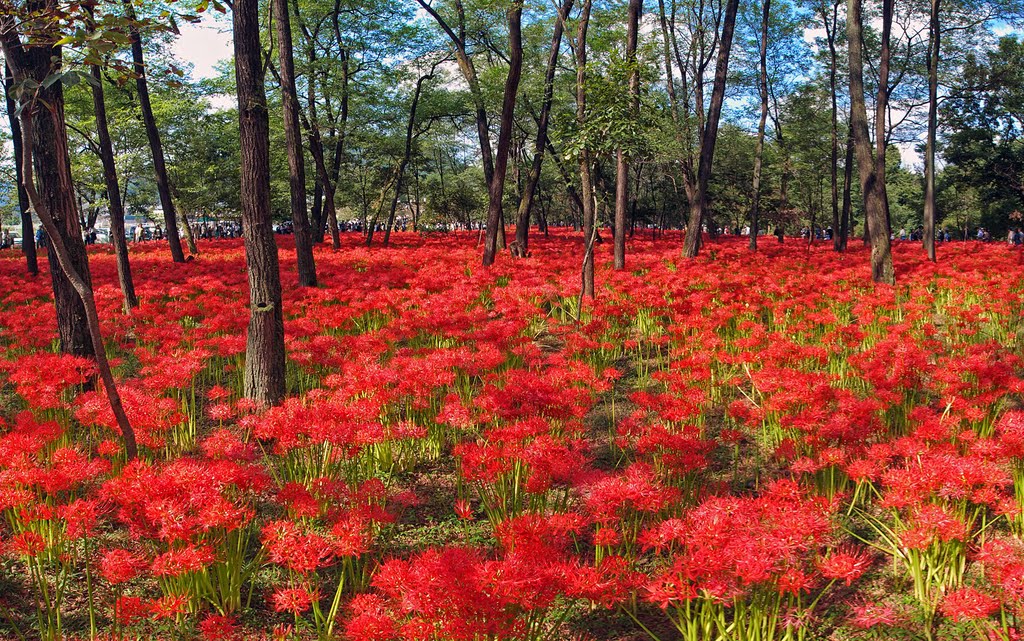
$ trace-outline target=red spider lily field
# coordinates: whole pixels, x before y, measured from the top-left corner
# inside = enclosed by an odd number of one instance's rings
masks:
[[[26,277],[18,255],[1,258],[0,360],[0,637],[7,639],[166,639],[529,640],[794,641],[824,639],[1017,639],[1024,636],[1024,260],[1007,244],[950,243],[932,264],[914,243],[895,246],[897,286],[872,285],[865,247],[838,255],[828,247],[770,243],[752,255],[740,239],[711,241],[700,259],[682,259],[678,235],[631,240],[630,271],[612,272],[610,247],[598,247],[597,298],[580,300],[580,235],[558,230],[531,243],[532,256],[481,269],[475,234],[399,235],[392,248],[364,249],[354,234],[339,252],[317,248],[320,288],[297,288],[294,253],[281,246],[289,395],[283,404],[262,412],[242,397],[248,298],[242,241],[209,241],[193,263],[174,264],[158,244],[132,252],[139,307],[125,315],[112,253],[99,248],[90,259],[106,345],[139,445],[139,458],[127,461],[109,403],[93,381],[93,361],[59,354],[49,276]]]

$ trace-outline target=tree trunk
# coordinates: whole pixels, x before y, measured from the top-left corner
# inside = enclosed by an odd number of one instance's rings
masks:
[[[34,131],[37,105],[26,105],[27,112],[22,115],[22,144],[25,151],[22,172],[25,179],[26,190],[41,223],[48,233],[50,240],[50,255],[56,257],[58,265],[51,265],[51,271],[60,271],[71,285],[85,313],[85,324],[92,354],[115,420],[122,434],[127,459],[132,461],[137,455],[137,445],[134,432],[124,409],[105,351],[95,299],[91,286],[87,258],[82,264],[82,270],[65,241],[65,230],[60,228],[53,216],[46,198],[37,193],[34,184],[32,150],[39,140]],[[66,165],[57,168],[56,172],[70,179],[70,160],[67,153],[65,133],[62,142],[60,134],[63,133],[64,115],[63,109],[55,109],[52,101],[45,109],[48,117],[43,117],[43,122],[49,121],[49,129],[58,132],[58,136],[48,141],[43,140],[44,145],[55,142],[58,147],[54,156],[66,160]],[[80,228],[74,236],[84,252]],[[57,188],[63,190],[72,188],[70,180]],[[66,219],[77,222],[73,214]],[[10,53],[5,44],[5,56]],[[62,95],[58,102],[63,102]]]
[[[54,247],[56,242],[66,247],[70,270],[81,274],[86,284],[90,284],[86,250],[81,234],[71,172],[64,113],[64,96],[61,82],[57,81],[49,86],[40,88],[32,101],[45,106],[51,115],[34,122],[34,131],[22,133],[22,168],[23,186],[36,213],[43,209],[50,214],[52,225],[44,228],[48,237],[48,247]],[[94,345],[90,335],[85,305],[65,271],[61,269],[51,255],[49,259],[61,352],[95,358]],[[60,61],[61,49],[38,46],[22,49],[20,43],[4,41],[5,58],[11,63],[15,85],[29,78],[41,84],[51,73],[59,73],[59,62],[54,66],[50,58]],[[34,171],[26,171],[32,157],[38,170],[38,189],[42,191],[35,197]],[[22,128],[32,120],[22,117]]]
[[[862,0],[847,0],[847,33],[849,56],[850,100],[850,122],[861,182],[867,228],[871,244],[871,258],[872,276],[875,282],[891,284],[895,282],[884,199],[884,190],[879,190],[877,185],[879,178],[869,139],[863,80]]]
[[[22,230],[22,252],[25,257],[27,270],[30,275],[38,275],[38,261],[35,240],[35,233],[28,196],[24,186],[22,175],[22,163],[23,155],[20,124],[17,118],[15,101],[11,95],[12,77],[10,68],[5,65],[4,83],[3,87],[12,138],[17,186],[19,208]]]
[[[125,310],[129,311],[138,305],[129,260],[125,226],[125,215],[116,170],[115,159],[107,119],[102,74],[99,65],[92,65],[91,74],[95,81],[92,86],[92,94],[98,142],[109,209],[111,240],[115,251],[117,271],[120,285],[124,298]]]
[[[174,262],[185,262],[177,225],[177,219],[168,178],[160,135],[156,123],[149,96],[142,42],[132,0],[123,0],[126,16],[132,23],[130,30],[131,47],[137,94],[147,136],[153,159],[154,171],[166,229],[166,236]]]
[[[502,219],[502,203],[509,151],[514,123],[514,110],[522,69],[523,52],[521,26],[522,5],[520,0],[513,0],[512,8],[508,11],[510,54],[510,66],[505,85],[498,141],[493,175],[489,187],[489,202],[483,265],[488,266],[494,263],[498,247],[499,225],[503,228]]]
[[[584,140],[579,155],[579,165],[581,184],[582,223],[584,240],[584,252],[582,274],[581,303],[583,296],[595,298],[595,277],[593,247],[597,229],[595,218],[593,184],[591,174],[591,164],[588,141]],[[578,20],[576,44],[576,56],[577,78],[576,86],[577,98],[577,122],[582,132],[587,121],[586,104],[586,94],[587,34],[592,4],[591,0],[585,0]]]
[[[517,214],[516,241],[524,253],[528,248],[530,216],[541,174],[543,159],[546,145],[551,106],[553,101],[554,79],[558,63],[564,26],[575,0],[563,0],[555,25],[545,76],[544,94],[539,118],[537,135],[531,169],[520,201]]]
[[[621,147],[616,152],[616,185],[613,246],[614,268],[620,270],[625,268],[625,250],[627,210],[629,199],[629,165],[627,155]],[[627,15],[627,26],[626,63],[630,68],[629,89],[631,104],[631,113],[635,116],[639,109],[639,71],[636,58],[639,19],[642,11],[642,0],[629,0]]]
[[[410,108],[403,157],[397,170],[395,190],[392,200],[383,242],[384,246],[389,246],[391,232],[394,224],[405,172],[411,158],[417,108],[421,96],[424,83],[433,78],[436,66],[428,74],[418,78]],[[367,246],[371,245],[373,229],[367,233]]]
[[[923,245],[929,260],[936,262],[935,237],[936,199],[936,177],[935,172],[936,150],[937,110],[938,97],[937,92],[938,80],[937,73],[940,51],[940,0],[931,0],[930,31],[930,44],[927,58],[929,93],[927,133],[925,156],[925,182],[923,236]]]
[[[711,99],[703,132],[698,162],[696,206],[691,210],[684,245],[684,256],[692,258],[696,256],[699,250],[702,225],[708,205],[708,188],[719,124],[724,98],[730,52],[735,28],[738,0],[728,0],[719,45],[718,57]]]
[[[843,196],[840,226],[838,231],[840,240],[840,251],[847,250],[850,228],[850,220],[852,205],[852,179],[854,160],[854,146],[852,134],[852,130],[848,127],[845,157],[843,192]]]
[[[305,168],[299,120],[299,107],[296,87],[294,58],[290,20],[287,0],[273,0],[273,9],[278,45],[284,124],[289,170],[290,206],[297,263],[299,286],[312,287],[317,285],[316,271],[312,247],[312,238],[307,209]]]
[[[749,242],[749,248],[756,252],[759,222],[759,208],[761,193],[761,178],[765,132],[768,113],[769,99],[767,81],[767,56],[768,34],[771,0],[763,0],[761,30],[759,90],[761,103],[761,109],[755,153],[753,176],[753,199],[751,211],[751,222]]]
[[[833,1],[831,17],[825,12],[826,5],[822,2],[822,18],[825,26],[830,58],[829,77],[831,108],[831,138],[830,163],[833,246],[834,251],[841,252],[845,250],[845,236],[839,232],[841,226],[839,196],[838,169],[839,142],[837,93],[838,59],[836,44],[836,33],[838,22],[838,4]]]
[[[887,236],[891,233],[891,223],[890,210],[887,192],[886,176],[887,120],[890,90],[889,84],[890,74],[891,48],[890,43],[895,0],[882,0],[882,24],[878,92],[876,101],[875,128],[875,170],[877,178],[874,184],[879,193],[878,197],[881,205],[884,209],[885,223],[884,231]]]
[[[135,436],[125,412],[105,353],[95,301],[91,287],[88,262],[75,209],[63,103],[62,83],[58,80],[47,87],[43,81],[60,70],[62,53],[60,46],[35,46],[25,50],[12,18],[0,18],[0,43],[14,80],[20,84],[29,77],[40,85],[36,93],[27,99],[22,97],[21,126],[22,164],[21,170],[26,196],[50,239],[50,251],[59,329],[63,350],[94,358],[113,414],[122,433],[127,459],[134,459],[137,453]],[[70,350],[62,323],[70,319],[61,312],[69,301],[65,295],[68,289],[75,298],[76,334],[85,333],[84,349]],[[40,182],[46,193],[40,194],[36,187],[34,172],[34,155],[40,163]],[[30,2],[29,9],[52,11],[56,3]],[[36,119],[40,111],[45,115],[37,125]],[[62,289],[58,288],[57,273],[61,277]]]
[[[285,354],[280,275],[270,209],[269,127],[260,44],[260,13],[258,0],[235,0],[233,14],[233,34],[240,134],[242,222],[250,293],[250,308],[244,378],[245,396],[263,406],[280,403],[285,393]]]

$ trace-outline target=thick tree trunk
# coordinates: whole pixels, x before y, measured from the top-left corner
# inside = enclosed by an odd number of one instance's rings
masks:
[[[697,256],[700,246],[701,230],[708,204],[708,189],[726,84],[730,52],[735,28],[738,0],[728,0],[725,13],[719,45],[718,57],[711,99],[703,132],[697,170],[697,192],[695,206],[690,213],[688,228],[684,242],[684,256],[692,258]]]
[[[528,249],[530,216],[541,174],[542,166],[547,140],[547,133],[553,99],[554,79],[558,63],[564,26],[575,0],[563,0],[559,13],[556,19],[545,76],[544,94],[539,118],[537,135],[531,169],[520,201],[517,214],[516,241],[524,253]]]
[[[520,0],[514,0],[512,8],[508,12],[510,52],[510,66],[504,89],[499,135],[493,174],[489,187],[489,202],[483,265],[488,266],[494,263],[498,247],[499,225],[503,228],[502,217],[502,200],[514,119],[514,111],[522,69],[523,52],[521,26],[522,6]]]
[[[137,445],[135,435],[123,406],[105,351],[95,299],[91,286],[87,258],[83,264],[84,270],[80,268],[65,241],[65,231],[59,227],[53,216],[46,198],[37,193],[34,185],[32,152],[27,152],[24,158],[22,171],[26,181],[26,190],[40,221],[50,238],[50,255],[56,258],[57,265],[51,265],[51,271],[60,271],[71,285],[84,311],[86,331],[89,337],[91,353],[96,363],[99,376],[116,422],[122,434],[127,459],[132,461],[137,455]],[[34,134],[36,114],[31,113],[37,107],[33,104],[22,118],[22,142],[25,150],[32,150],[38,138]],[[46,110],[48,117],[42,117],[42,122],[50,121],[50,129],[61,132],[64,124],[63,110]],[[58,168],[58,172],[70,176],[70,161],[68,157],[65,136],[63,150],[57,150],[56,157],[63,157],[68,160],[67,167]],[[71,189],[70,182],[60,185],[61,189]],[[80,229],[75,237],[81,243]],[[71,215],[70,220],[75,221],[75,217]],[[59,137],[55,142],[60,145]]]
[[[879,180],[869,138],[863,79],[862,0],[847,0],[847,35],[849,52],[850,106],[850,123],[860,176],[867,230],[870,238],[872,276],[875,282],[893,284],[895,280],[891,254],[890,241],[884,201],[884,190],[880,190],[877,184]]]
[[[751,211],[751,221],[749,243],[749,247],[752,251],[756,251],[757,245],[759,222],[759,208],[761,193],[761,179],[765,131],[768,114],[769,99],[767,81],[767,56],[768,34],[771,0],[763,0],[761,30],[759,90],[761,103],[761,109],[755,153],[753,176],[753,199]]]
[[[312,237],[307,210],[305,169],[300,127],[291,27],[287,0],[273,0],[273,9],[278,45],[285,135],[289,168],[290,206],[297,263],[299,286],[312,287],[317,285],[316,271],[312,247]]]
[[[140,32],[135,22],[136,16],[132,0],[123,0],[127,18],[133,23],[130,29],[131,47],[136,88],[144,125],[153,159],[154,171],[166,229],[165,233],[174,262],[185,262],[177,225],[177,218],[171,192],[160,135],[155,119],[149,95],[143,49]]]
[[[940,58],[940,0],[931,0],[930,31],[930,44],[927,58],[929,91],[928,118],[925,157],[925,185],[923,221],[923,245],[929,260],[936,262],[935,235],[936,203],[936,141],[938,96],[937,95],[938,80],[937,71]]]
[[[581,183],[582,216],[584,243],[584,252],[582,274],[581,303],[584,296],[595,298],[595,276],[593,247],[597,231],[590,155],[587,142],[585,139],[579,154],[579,167]],[[576,44],[576,56],[577,78],[576,87],[577,97],[577,123],[583,131],[587,118],[586,105],[587,79],[586,67],[587,61],[587,34],[592,4],[591,0],[585,0],[578,20]]]
[[[279,403],[285,395],[285,354],[281,288],[278,258],[270,210],[269,123],[261,57],[259,0],[235,0],[233,15],[233,33],[240,133],[242,222],[250,293],[250,308],[244,378],[245,396],[264,406]]]
[[[103,168],[105,186],[109,208],[110,228],[111,240],[115,251],[117,270],[120,285],[124,298],[125,309],[130,310],[136,307],[138,303],[130,267],[125,229],[125,214],[118,181],[114,154],[108,126],[102,75],[98,65],[92,65],[91,74],[95,81],[92,86],[92,94],[100,157]]]
[[[26,266],[28,273],[34,276],[38,274],[38,261],[35,240],[35,232],[30,205],[23,181],[22,174],[22,163],[23,155],[20,124],[16,112],[17,107],[13,98],[10,94],[12,83],[12,75],[9,67],[5,65],[4,83],[3,87],[11,132],[14,156],[19,208],[22,231],[22,252],[26,260]]]
[[[75,208],[63,104],[62,84],[59,80],[48,87],[42,85],[33,96],[21,99],[23,106],[21,113],[22,175],[26,196],[50,239],[51,274],[60,274],[63,283],[77,299],[76,332],[85,332],[85,349],[68,350],[62,323],[61,307],[68,302],[54,279],[59,332],[64,350],[94,358],[111,410],[122,433],[127,459],[134,459],[137,453],[135,436],[120,399],[104,348],[98,315],[90,281],[88,262]],[[13,77],[19,84],[30,78],[40,84],[52,74],[60,71],[62,52],[60,46],[36,46],[25,50],[12,18],[0,18],[0,43]],[[40,182],[46,193],[40,194],[36,187],[33,162],[38,160],[41,172]],[[52,11],[56,3],[31,2],[28,8]]]
[[[49,248],[59,241],[66,249],[71,270],[81,274],[86,284],[90,284],[86,249],[82,238],[72,180],[65,122],[62,83],[58,81],[46,88],[40,88],[35,100],[52,114],[34,122],[34,129],[28,136],[23,130],[23,183],[34,210],[46,209],[54,225],[46,228]],[[93,358],[95,354],[87,320],[85,305],[68,276],[51,254],[49,259],[61,352]],[[51,56],[59,60],[60,48],[33,47],[25,49],[19,54],[12,53],[5,42],[5,55],[23,59],[13,71],[15,83],[30,78],[40,83],[52,73],[59,72],[59,67],[51,67]],[[38,199],[31,196],[36,188],[33,183],[34,173],[26,170],[32,157],[38,170]],[[22,118],[23,129],[26,121]]]
[[[627,155],[620,147],[616,154],[616,187],[613,248],[614,268],[620,270],[625,268],[626,215],[629,199],[629,165]],[[630,66],[629,91],[631,102],[631,112],[635,115],[639,109],[639,70],[636,59],[639,20],[642,9],[642,0],[629,0],[627,12],[627,26],[626,63]]]

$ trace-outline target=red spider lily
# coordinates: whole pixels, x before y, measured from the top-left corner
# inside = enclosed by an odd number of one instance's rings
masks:
[[[104,551],[100,559],[100,574],[109,583],[116,585],[130,581],[138,576],[149,565],[145,559],[127,550],[117,548]]]
[[[1000,607],[1000,602],[997,598],[970,587],[965,587],[949,593],[944,597],[940,607],[943,614],[956,622],[986,619],[996,613]]]

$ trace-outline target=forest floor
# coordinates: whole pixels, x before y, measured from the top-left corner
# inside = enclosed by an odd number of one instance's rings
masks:
[[[865,249],[769,243],[752,255],[741,238],[711,241],[697,260],[683,260],[677,236],[632,239],[626,272],[610,270],[610,247],[599,248],[596,299],[579,302],[579,237],[562,229],[531,241],[532,256],[480,268],[476,236],[396,234],[392,247],[366,249],[353,235],[340,252],[317,248],[319,288],[298,288],[290,238],[280,238],[289,393],[283,406],[260,412],[242,397],[248,290],[241,241],[208,241],[194,262],[174,265],[157,242],[131,246],[139,309],[123,312],[112,253],[93,247],[90,260],[109,355],[141,446],[140,461],[126,462],[105,397],[90,386],[90,361],[59,354],[48,276],[26,277],[16,254],[0,256],[0,273],[9,285],[0,302],[0,415],[0,638],[330,639],[492,639],[622,641],[691,639],[698,641],[1015,638],[1023,605],[1024,461],[1024,291],[1021,252],[1001,244],[957,243],[941,247],[938,264],[927,263],[917,245],[896,243],[897,286],[872,286]]]

